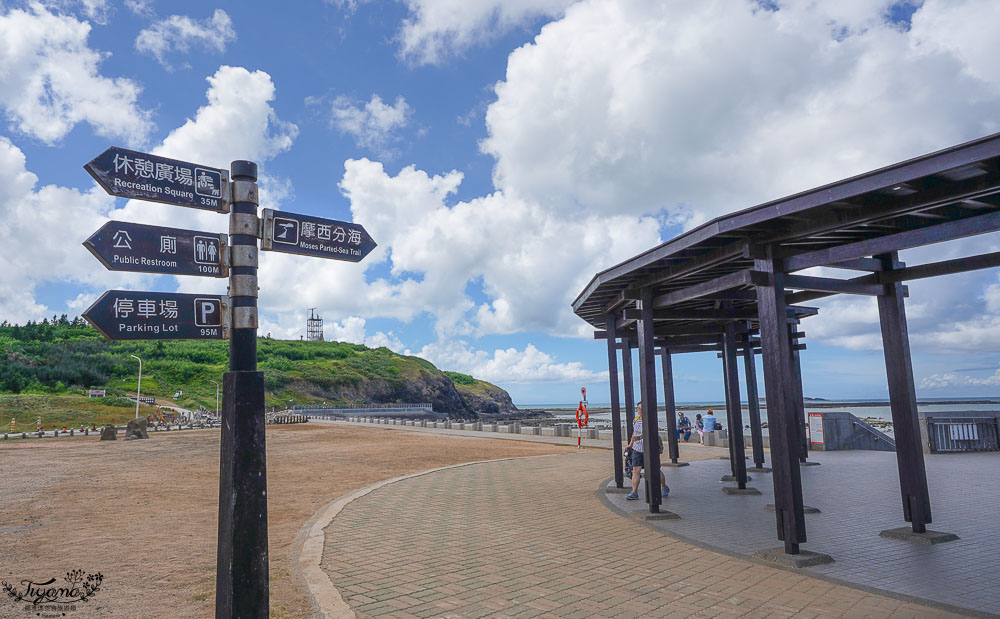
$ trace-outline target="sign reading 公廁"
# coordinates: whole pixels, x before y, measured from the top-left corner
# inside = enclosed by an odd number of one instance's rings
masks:
[[[87,171],[109,194],[117,196],[209,210],[225,213],[229,211],[229,173],[225,170],[115,147],[110,147],[84,166]]]
[[[106,292],[83,313],[83,317],[107,338],[114,340],[197,339],[227,339],[229,330],[229,300],[226,296],[112,290]]]
[[[347,222],[267,209],[263,209],[263,236],[261,249],[347,261],[359,262],[378,245],[361,225]]]
[[[228,264],[226,258],[227,235],[124,222],[109,221],[83,243],[109,270],[217,277],[228,277]]]

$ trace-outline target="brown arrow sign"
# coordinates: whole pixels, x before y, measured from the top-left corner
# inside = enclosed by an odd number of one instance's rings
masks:
[[[83,313],[83,317],[108,339],[115,340],[209,339],[227,339],[229,335],[229,304],[228,297],[217,295],[202,295],[173,293],[111,290],[106,292]]]
[[[227,235],[117,221],[109,221],[85,241],[84,245],[110,270],[215,277],[227,277],[229,273],[227,254]]]
[[[229,176],[226,170],[196,164],[116,147],[110,147],[84,166],[87,171],[110,195],[196,208],[225,213],[229,213]]]
[[[354,262],[359,262],[378,245],[360,224],[316,217],[308,215],[264,209],[262,213],[263,229],[262,250],[275,251]]]

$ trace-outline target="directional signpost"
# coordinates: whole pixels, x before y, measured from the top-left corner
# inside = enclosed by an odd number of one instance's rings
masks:
[[[355,262],[359,262],[378,245],[361,225],[348,222],[327,219],[306,215],[264,209],[262,213],[264,222],[263,231],[262,249],[267,250]]]
[[[85,165],[86,169],[109,194],[122,197],[216,211],[222,213],[228,213],[229,191],[229,173],[224,170],[115,147],[111,147]]]
[[[112,147],[84,167],[110,195],[229,213],[229,235],[112,221],[93,234],[84,245],[110,270],[229,278],[229,296],[111,290],[103,294],[83,315],[103,335],[114,340],[165,339],[230,339],[229,371],[223,374],[223,395],[216,598],[216,617],[267,617],[269,607],[264,398],[263,374],[257,371],[258,238],[263,237],[262,249],[355,262],[361,261],[377,244],[359,224],[264,209],[263,222],[258,217],[257,165],[249,161],[232,161],[230,171]]]
[[[229,330],[228,301],[226,296],[110,290],[106,292],[84,312],[83,316],[100,332],[107,338],[115,340],[195,339],[225,339]]]
[[[109,221],[83,243],[109,270],[144,272],[180,275],[196,275],[214,277],[228,277],[229,271],[226,255],[228,236],[181,229],[122,222]]]

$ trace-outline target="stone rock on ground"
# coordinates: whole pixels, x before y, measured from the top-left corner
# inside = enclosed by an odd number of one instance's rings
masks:
[[[100,441],[111,440],[117,440],[117,436],[116,427],[112,424],[107,424],[102,428],[100,436]]]
[[[148,423],[146,419],[134,419],[128,421],[125,436],[126,439],[148,439],[147,427]]]

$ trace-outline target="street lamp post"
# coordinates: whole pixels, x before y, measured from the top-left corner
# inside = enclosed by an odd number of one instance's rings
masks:
[[[135,355],[129,355],[136,359],[139,363],[139,371],[137,383],[136,404],[135,418],[137,419],[139,415],[140,395],[141,383],[142,367],[142,363],[141,358]]]
[[[215,413],[217,418],[219,417],[219,400],[220,386],[219,382],[212,380],[214,381],[209,381],[215,384],[217,388],[216,407]]]

